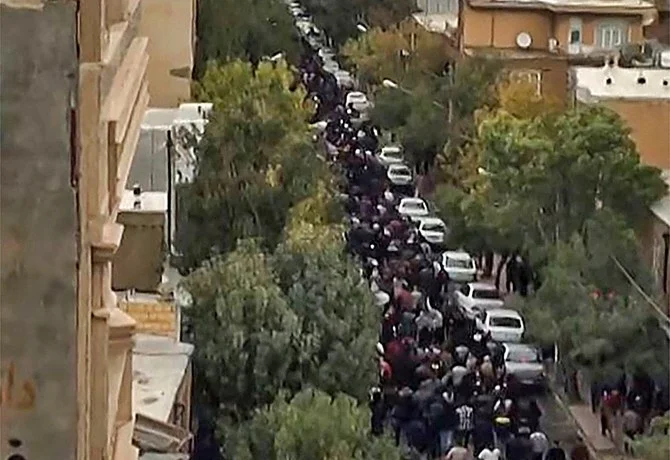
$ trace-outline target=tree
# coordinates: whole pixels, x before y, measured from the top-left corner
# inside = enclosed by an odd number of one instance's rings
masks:
[[[249,237],[260,238],[264,248],[272,249],[279,240],[290,208],[299,201],[310,195],[319,178],[328,177],[326,165],[317,158],[306,120],[309,115],[309,108],[302,105],[304,93],[288,91],[293,77],[284,62],[277,65],[261,64],[256,70],[248,63],[237,61],[223,66],[211,66],[198,86],[197,95],[214,103],[214,112],[206,127],[203,139],[195,146],[198,162],[197,172],[193,183],[182,186],[178,191],[184,209],[177,234],[177,245],[182,255],[181,265],[184,270],[193,269],[210,256],[232,250],[238,240]]]
[[[569,110],[555,117],[518,118],[500,110],[480,121],[474,147],[477,151],[478,163],[484,167],[486,174],[481,180],[487,183],[485,201],[492,204],[485,218],[510,216],[505,221],[517,224],[517,235],[527,235],[526,241],[518,241],[518,248],[530,243],[540,246],[570,240],[574,234],[584,235],[590,218],[600,209],[607,209],[622,217],[628,225],[633,225],[644,216],[649,205],[664,195],[666,188],[658,169],[640,163],[638,154],[621,119],[613,112],[600,107],[589,106]]]
[[[231,437],[228,443],[231,458],[242,460],[282,460],[286,459],[299,460],[400,460],[399,451],[390,439],[385,437],[377,438],[369,435],[369,411],[356,403],[354,399],[340,394],[333,397],[321,392],[307,389],[296,395],[288,403],[281,394],[274,404],[260,412],[248,423],[240,427]]]
[[[399,82],[407,82],[413,79],[442,75],[449,60],[448,56],[445,52],[445,45],[444,38],[439,35],[427,31],[413,21],[404,21],[387,29],[375,28],[362,35],[348,40],[342,48],[342,54],[348,64],[356,68],[356,73],[359,80],[364,86],[376,85],[381,84],[383,79],[390,79]]]
[[[195,347],[194,362],[198,384],[204,387],[209,407],[217,408],[217,420],[238,422],[248,417],[255,408],[270,403],[289,378],[289,372],[294,362],[294,338],[299,332],[299,318],[291,308],[278,285],[268,259],[253,241],[243,241],[236,250],[225,257],[216,257],[206,262],[186,279],[185,287],[192,297],[192,304],[185,313]]]
[[[233,1],[229,0],[202,0],[198,2],[196,54],[194,68],[194,75],[196,79],[202,78],[210,61],[224,63],[237,59],[247,60],[257,64],[264,56],[272,56],[282,51],[291,61],[299,56],[299,41],[292,19],[283,3],[278,0]]]
[[[316,24],[321,28],[325,30],[334,43],[339,46],[360,33],[357,28],[358,23],[370,28],[388,28],[406,19],[415,8],[415,4],[409,0],[307,0],[304,4],[306,8],[312,15]]]
[[[378,338],[379,311],[374,302],[371,294],[354,263],[344,254],[341,236],[342,226],[320,226],[302,222],[289,229],[284,243],[279,246],[275,254],[275,264],[281,288],[286,294],[291,307],[301,320],[302,341],[300,366],[303,381],[309,382],[314,386],[333,395],[338,392],[344,392],[362,401],[366,399],[368,389],[374,384],[376,367],[371,355]]]

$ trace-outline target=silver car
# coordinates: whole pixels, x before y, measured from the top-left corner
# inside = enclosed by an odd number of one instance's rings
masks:
[[[521,384],[530,386],[543,387],[546,385],[546,378],[540,352],[537,348],[527,344],[515,343],[503,343],[506,371],[515,376]]]

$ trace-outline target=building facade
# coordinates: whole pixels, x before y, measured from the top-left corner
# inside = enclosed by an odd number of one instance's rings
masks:
[[[156,108],[176,108],[181,103],[191,101],[191,77],[194,61],[196,4],[196,0],[142,0],[142,19],[140,27],[141,35],[148,37],[150,58],[148,70],[149,89],[151,94],[150,105]]]
[[[132,344],[135,322],[119,308],[111,287],[112,259],[124,232],[116,219],[149,96],[146,75],[148,60],[148,40],[138,35],[141,13],[139,0],[105,0],[46,2],[39,0],[1,0],[2,61],[0,68],[2,82],[1,241],[2,269],[1,363],[3,372],[0,447],[2,459],[14,454],[29,458],[86,459],[135,459],[139,451],[131,444],[134,426],[132,391]]]
[[[433,32],[442,33],[458,46],[461,55],[469,56],[480,55],[499,57],[515,77],[529,81],[537,86],[539,94],[563,101],[569,94],[568,74],[571,65],[580,64],[599,65],[609,56],[617,52],[622,45],[643,40],[643,27],[652,23],[658,14],[652,1],[623,0],[615,4],[592,0],[576,3],[566,0],[551,1],[545,0],[418,0],[418,7],[424,11],[414,15],[415,20]]]

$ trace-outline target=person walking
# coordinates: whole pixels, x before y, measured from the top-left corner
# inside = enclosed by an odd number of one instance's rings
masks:
[[[461,446],[467,447],[469,444],[470,438],[474,425],[474,410],[465,400],[461,400],[459,405],[457,405],[456,412],[459,421],[458,424],[458,428],[456,434],[456,443]]]
[[[561,446],[559,441],[554,441],[554,445],[548,450],[544,460],[568,460],[565,452]]]
[[[546,435],[540,431],[535,431],[530,435],[530,439],[532,444],[533,460],[543,460],[544,457],[549,448],[549,442]]]

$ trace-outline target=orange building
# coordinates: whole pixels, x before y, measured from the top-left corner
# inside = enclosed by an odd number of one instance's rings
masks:
[[[624,44],[643,40],[643,27],[652,24],[657,14],[653,2],[643,0],[626,0],[616,1],[582,0],[578,2],[561,0],[419,0],[418,7],[424,11],[414,15],[415,20],[431,31],[445,34],[456,45],[463,56],[484,55],[501,57],[507,68],[512,69],[520,76],[537,84],[538,93],[562,99],[568,94],[568,72],[570,64],[601,64],[606,57],[618,52],[618,48]]]

